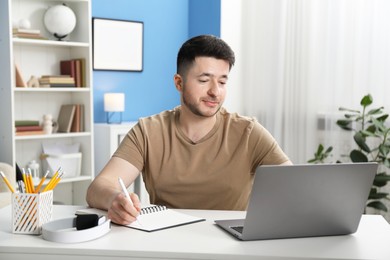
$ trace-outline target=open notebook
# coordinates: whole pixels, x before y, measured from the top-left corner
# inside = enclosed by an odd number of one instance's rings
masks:
[[[128,227],[136,229],[150,232],[159,230],[178,226],[188,224],[204,221],[205,219],[193,216],[179,212],[173,209],[169,209],[164,206],[156,205],[149,205],[142,208],[137,220],[126,226]],[[77,210],[76,214],[90,214],[107,215],[107,211],[92,208]]]

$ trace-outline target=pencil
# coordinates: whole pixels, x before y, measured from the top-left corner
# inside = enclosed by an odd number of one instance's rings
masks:
[[[60,170],[61,170],[61,167],[59,167],[59,168],[49,182],[45,187],[43,191],[44,192],[48,191],[55,182]]]
[[[49,173],[49,170],[48,170],[41,180],[37,187],[36,188],[34,193],[39,193],[39,192],[41,188]]]
[[[12,193],[15,193],[15,190],[10,183],[3,172],[1,170],[0,173],[4,181]]]
[[[62,173],[58,175],[56,180],[52,185],[52,187],[50,187],[50,190],[53,190],[57,185],[61,179],[64,173],[63,171]]]
[[[25,189],[27,193],[30,193],[28,181],[25,170],[26,169],[22,168],[22,177],[25,185]]]
[[[27,175],[30,187],[30,193],[34,193],[34,184],[32,176],[32,173],[30,168],[28,168],[28,175]]]

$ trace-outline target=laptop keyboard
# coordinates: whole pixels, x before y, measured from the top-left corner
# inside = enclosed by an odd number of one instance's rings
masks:
[[[229,228],[231,228],[236,231],[240,233],[241,235],[243,231],[243,226],[232,226]]]

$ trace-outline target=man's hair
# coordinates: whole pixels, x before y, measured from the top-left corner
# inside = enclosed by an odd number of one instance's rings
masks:
[[[188,70],[191,66],[197,57],[211,57],[224,60],[229,63],[229,71],[235,63],[235,57],[234,53],[227,43],[221,39],[215,36],[211,35],[199,35],[188,40],[183,44],[178,53],[177,60],[177,73],[181,75],[181,76],[185,76]]]

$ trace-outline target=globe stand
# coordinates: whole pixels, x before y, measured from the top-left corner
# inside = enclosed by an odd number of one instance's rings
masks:
[[[69,35],[65,34],[67,35],[61,35],[61,36],[56,33],[54,33],[54,37],[57,38],[58,41],[62,41],[62,40]]]

